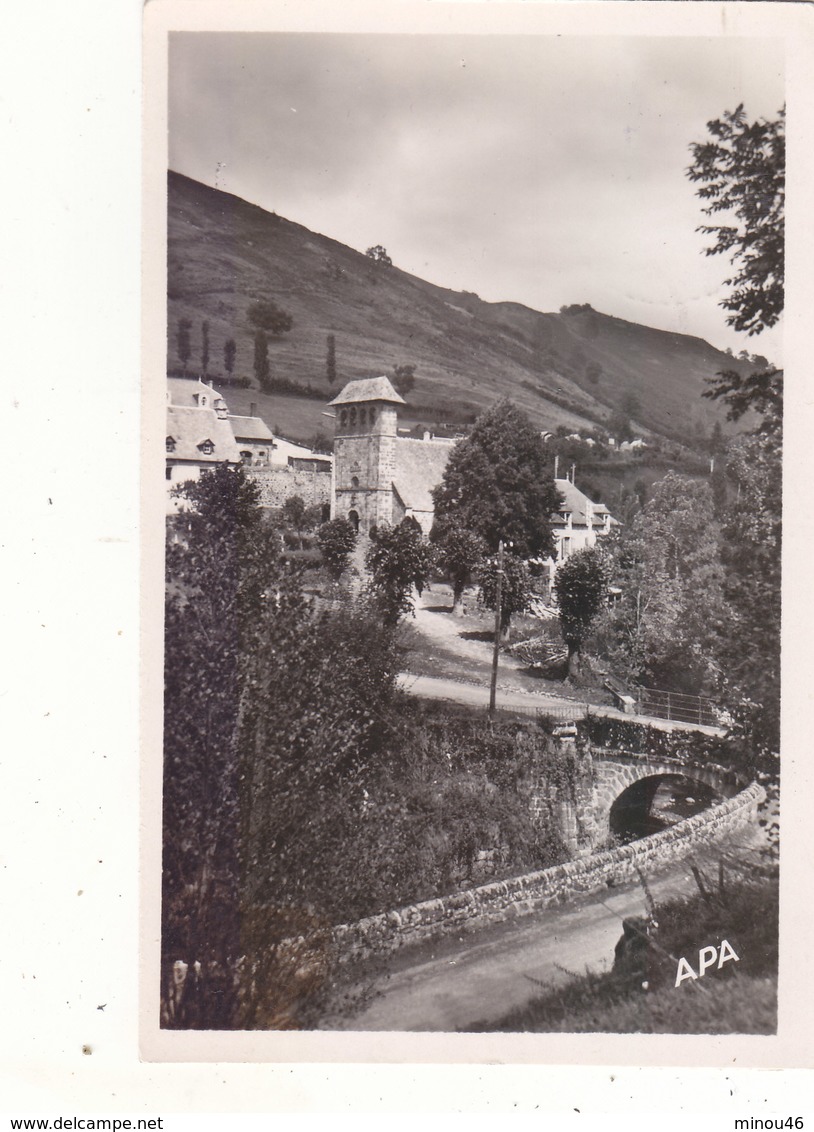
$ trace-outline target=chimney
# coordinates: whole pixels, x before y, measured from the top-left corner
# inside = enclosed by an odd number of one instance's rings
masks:
[[[249,415],[252,418],[256,416],[257,404],[253,402],[250,404]]]
[[[575,483],[575,464],[571,464],[571,471],[570,478],[572,485]]]
[[[555,454],[554,461],[554,479],[558,478],[558,470],[559,456]]]

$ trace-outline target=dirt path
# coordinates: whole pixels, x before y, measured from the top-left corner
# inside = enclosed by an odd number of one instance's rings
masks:
[[[466,683],[449,678],[440,677],[418,676],[411,673],[401,673],[398,678],[401,687],[414,696],[445,700],[475,706],[487,707],[489,702],[489,681],[482,683]],[[505,681],[499,681],[496,697],[496,705],[500,708],[518,708],[522,710],[551,707],[556,708],[573,706],[575,701],[542,692],[529,692],[508,686]]]

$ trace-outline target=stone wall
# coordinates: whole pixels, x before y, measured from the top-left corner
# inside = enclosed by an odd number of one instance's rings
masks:
[[[260,506],[276,509],[280,509],[288,498],[295,495],[300,496],[307,506],[318,505],[330,505],[332,475],[327,472],[318,472],[288,467],[270,467],[244,468],[246,476],[258,485],[260,492]]]
[[[538,911],[572,897],[595,892],[636,878],[639,870],[646,871],[664,867],[725,836],[750,820],[766,794],[756,782],[732,797],[666,830],[621,847],[542,870],[383,913],[333,930],[340,961],[362,959],[463,931],[471,931]]]

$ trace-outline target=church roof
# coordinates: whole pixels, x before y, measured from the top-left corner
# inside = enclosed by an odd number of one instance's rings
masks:
[[[206,462],[215,464],[222,462],[240,463],[241,459],[229,421],[218,417],[213,409],[173,405],[167,405],[167,437],[173,439],[175,446],[167,455],[176,460],[189,460],[198,463]],[[210,456],[201,452],[200,445],[210,440],[214,449]]]
[[[389,379],[385,376],[355,380],[348,383],[337,396],[328,404],[332,406],[362,402],[379,401],[389,402],[395,404],[407,404],[404,400],[394,389]]]
[[[448,460],[454,444],[441,441],[427,441],[410,438],[398,438],[396,442],[393,485],[406,508],[413,511],[432,512],[434,508],[431,492],[441,481]]]

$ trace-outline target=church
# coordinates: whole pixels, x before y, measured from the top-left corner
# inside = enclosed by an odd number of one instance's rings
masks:
[[[387,377],[350,381],[330,404],[336,411],[334,451],[334,481],[333,516],[348,518],[362,535],[369,534],[371,527],[385,524],[396,525],[409,515],[419,523],[425,534],[429,534],[433,520],[432,490],[441,480],[454,440],[422,439],[398,436],[398,407],[406,404]]]
[[[420,439],[398,435],[398,410],[405,402],[386,376],[350,381],[329,404],[335,410],[334,481],[330,515],[348,519],[360,534],[369,535],[371,527],[383,524],[396,525],[408,515],[415,519],[427,536],[432,528],[434,508],[431,491],[440,483],[455,440],[428,437]],[[547,564],[551,573],[572,553],[594,545],[597,539],[608,534],[618,523],[603,504],[591,501],[575,484],[572,478],[554,480],[563,501],[557,514],[552,516],[552,530],[557,546],[556,555]]]

